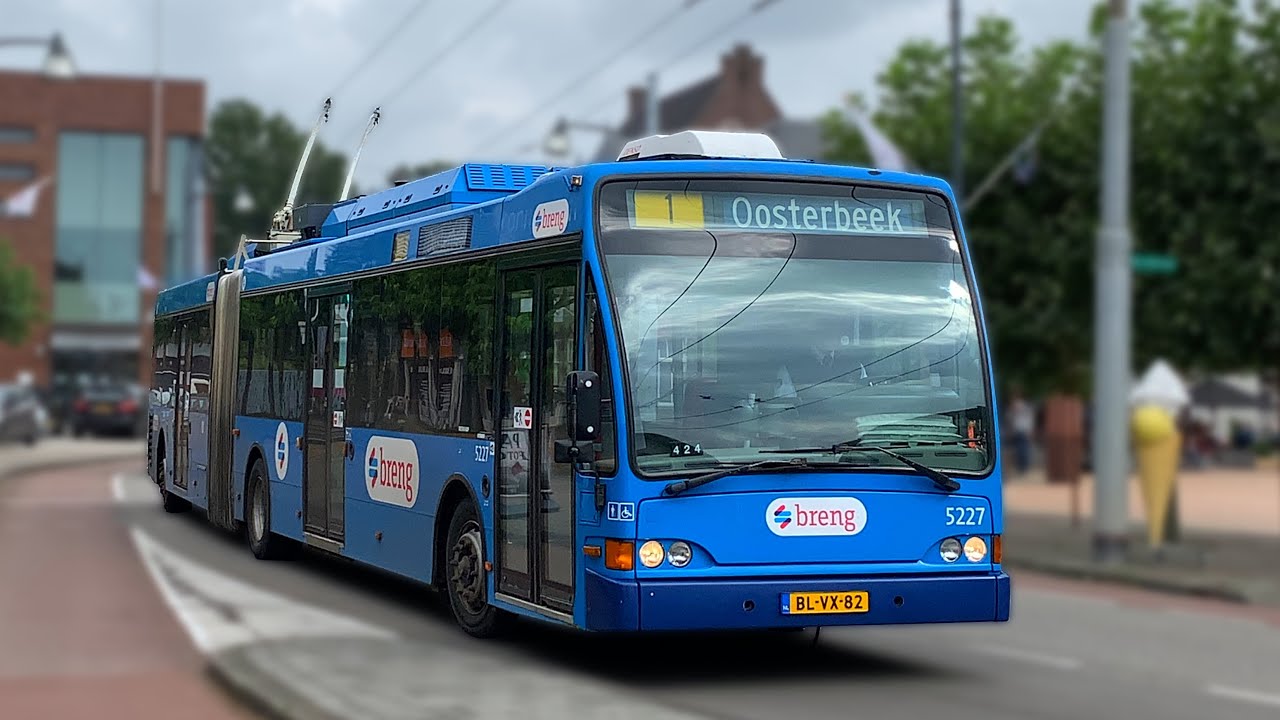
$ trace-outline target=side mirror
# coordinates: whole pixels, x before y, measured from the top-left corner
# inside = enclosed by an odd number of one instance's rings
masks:
[[[590,371],[575,371],[568,375],[566,381],[566,397],[570,438],[556,441],[554,445],[554,458],[557,463],[589,463],[595,460],[595,446],[601,435],[601,396],[599,375]]]

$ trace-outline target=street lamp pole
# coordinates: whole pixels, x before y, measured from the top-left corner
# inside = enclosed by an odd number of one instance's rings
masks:
[[[1128,527],[1128,489],[1129,465],[1126,418],[1131,377],[1131,238],[1129,224],[1130,142],[1130,89],[1129,24],[1126,0],[1109,0],[1109,18],[1106,32],[1101,191],[1101,221],[1096,241],[1094,376],[1093,396],[1095,419],[1092,438],[1095,461],[1095,559],[1106,564],[1124,560]]]
[[[950,0],[951,66],[952,100],[952,130],[951,147],[952,153],[951,182],[954,193],[959,203],[963,203],[964,189],[964,112],[961,55],[962,38],[961,25],[961,0]]]

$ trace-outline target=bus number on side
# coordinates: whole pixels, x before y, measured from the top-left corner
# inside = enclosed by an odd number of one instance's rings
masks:
[[[946,521],[946,526],[978,526],[982,525],[985,514],[985,508],[977,506],[969,506],[965,507],[948,507],[945,509]]]

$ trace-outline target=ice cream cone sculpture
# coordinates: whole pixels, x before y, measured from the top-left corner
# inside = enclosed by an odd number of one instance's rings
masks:
[[[1176,480],[1179,462],[1181,438],[1172,415],[1166,410],[1157,406],[1147,405],[1137,408],[1133,414],[1131,424],[1141,489],[1144,500],[1148,530],[1148,541],[1152,547],[1157,547],[1163,542],[1168,509]]]

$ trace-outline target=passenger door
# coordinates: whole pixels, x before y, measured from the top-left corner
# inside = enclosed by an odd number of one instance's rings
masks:
[[[498,592],[510,600],[521,601],[561,613],[572,613],[574,586],[574,479],[572,465],[554,463],[553,442],[568,436],[564,383],[575,364],[578,320],[577,297],[578,264],[568,263],[516,269],[503,273],[501,282],[500,435],[499,441],[497,526]]]
[[[345,486],[344,463],[347,453],[345,414],[346,408],[346,382],[351,296],[348,289],[309,293],[306,338],[310,363],[310,379],[307,403],[304,475],[305,532],[312,543],[335,550],[343,543],[345,535]]]
[[[179,322],[175,333],[178,354],[176,367],[177,373],[173,438],[174,451],[172,461],[174,486],[184,491],[188,489],[188,470],[189,452],[188,447],[191,430],[190,410],[191,394],[191,319],[186,319]]]

